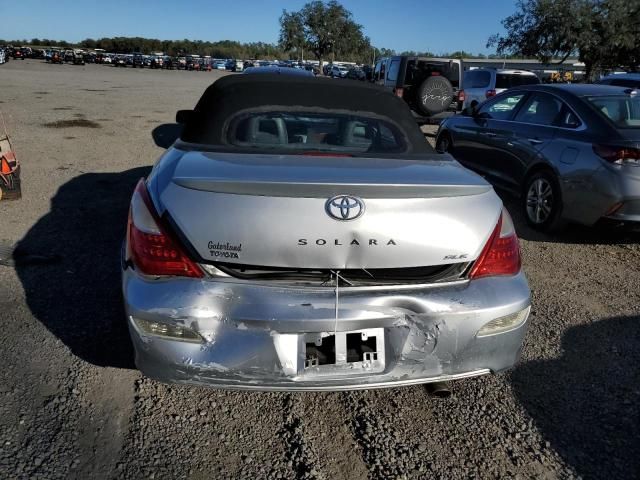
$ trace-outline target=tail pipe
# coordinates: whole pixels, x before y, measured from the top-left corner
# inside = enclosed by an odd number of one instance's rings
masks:
[[[430,396],[441,398],[447,398],[451,395],[451,391],[447,382],[432,382],[434,383],[429,383],[425,385],[426,390]]]

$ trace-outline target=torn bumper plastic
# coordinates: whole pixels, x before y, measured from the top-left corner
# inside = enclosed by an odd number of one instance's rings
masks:
[[[334,288],[285,287],[234,280],[197,280],[182,278],[152,279],[140,275],[130,267],[123,270],[123,291],[128,322],[136,354],[136,365],[146,375],[159,381],[196,384],[222,388],[266,390],[346,390],[396,386],[464,378],[508,369],[518,360],[527,325],[531,293],[524,275],[493,277],[444,285],[340,288],[338,309]]]

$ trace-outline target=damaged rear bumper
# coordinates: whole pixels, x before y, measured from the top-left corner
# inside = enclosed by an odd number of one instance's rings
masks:
[[[486,278],[443,285],[340,288],[336,321],[336,294],[333,288],[284,287],[231,280],[196,280],[183,278],[151,279],[140,275],[131,268],[123,270],[123,288],[127,317],[136,355],[136,365],[146,375],[159,381],[205,385],[222,388],[265,390],[344,390],[386,387],[460,379],[508,369],[517,361],[528,323],[530,292],[524,275]],[[150,323],[185,328],[200,340],[185,342],[150,334],[141,327]],[[519,314],[520,321],[500,333],[481,335],[477,334],[487,323]]]

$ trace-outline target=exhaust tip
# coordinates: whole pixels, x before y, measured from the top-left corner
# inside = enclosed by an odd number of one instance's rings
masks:
[[[434,397],[441,398],[446,398],[450,397],[452,392],[449,388],[448,383],[444,382],[435,382],[424,385],[429,395]]]

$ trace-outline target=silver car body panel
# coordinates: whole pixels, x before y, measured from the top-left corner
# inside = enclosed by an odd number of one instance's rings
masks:
[[[487,337],[476,336],[481,327],[492,320],[529,309],[529,287],[523,274],[505,277],[493,277],[444,285],[417,285],[410,288],[341,288],[337,297],[335,288],[313,288],[285,287],[256,283],[238,283],[233,280],[154,279],[143,277],[129,267],[123,274],[125,306],[136,353],[136,364],[143,373],[160,381],[198,384],[227,388],[269,390],[342,390],[405,385],[460,378],[500,371],[510,367],[517,361],[527,326],[527,321],[507,332]],[[332,335],[336,332],[361,332],[367,329],[381,329],[384,333],[385,362],[381,371],[363,364],[337,366],[324,375],[319,374],[320,367],[305,367],[304,346],[308,334]],[[185,343],[146,335],[133,323],[135,318],[186,326],[201,334],[204,340],[203,344]]]
[[[484,180],[452,161],[324,158],[285,156],[186,153],[173,172],[173,178],[165,183],[158,195],[159,212],[167,212],[201,257],[206,260],[220,259],[220,250],[212,247],[221,245],[237,247],[232,256],[224,255],[225,262],[272,267],[351,269],[356,268],[397,268],[449,264],[452,256],[464,262],[477,257],[493,230],[501,211],[501,202]],[[327,199],[339,194],[359,195],[366,206],[366,214],[350,222],[337,221],[325,213]],[[256,187],[256,194],[247,194],[248,184]],[[396,198],[388,198],[394,191]]]

